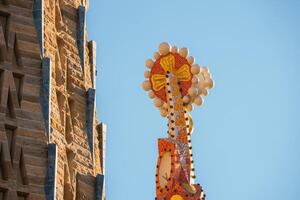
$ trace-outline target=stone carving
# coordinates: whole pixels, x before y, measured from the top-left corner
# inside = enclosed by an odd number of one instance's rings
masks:
[[[95,82],[96,70],[95,58],[96,43],[87,41],[85,22],[85,16],[88,6],[86,1],[76,0],[32,0],[14,1],[6,0],[0,2],[0,199],[8,200],[21,199],[27,200],[58,199],[72,200],[77,199],[105,199],[104,191],[105,129],[99,128],[95,108]]]

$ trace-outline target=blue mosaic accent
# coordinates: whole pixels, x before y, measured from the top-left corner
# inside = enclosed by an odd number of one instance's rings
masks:
[[[96,42],[94,41],[90,41],[88,42],[89,54],[90,71],[90,75],[92,82],[93,87],[95,90],[96,86]]]
[[[56,179],[57,163],[57,159],[58,149],[56,144],[51,144],[53,143],[49,144],[48,145],[48,163],[47,174],[45,184],[45,188],[44,188],[46,196],[46,200],[55,200],[56,198]]]
[[[98,174],[96,178],[97,178],[96,193],[95,200],[102,200],[103,196],[104,188],[104,175],[100,174]]]
[[[91,88],[89,88],[87,96],[87,105],[86,122],[87,129],[88,143],[90,148],[91,156],[92,154],[92,159],[94,159],[94,127],[95,109],[95,89]]]
[[[44,51],[44,30],[43,28],[44,24],[44,5],[44,1],[42,0],[34,0],[33,5],[33,15],[35,26],[37,33],[38,41],[40,46],[40,50],[43,57]]]
[[[85,77],[85,34],[86,16],[86,8],[83,6],[79,6],[78,11],[78,19],[77,36],[77,43],[79,55],[81,62],[82,69],[83,73],[83,77]]]
[[[50,140],[50,132],[51,134],[50,127],[50,106],[51,96],[50,98],[51,90],[51,62],[50,58],[46,57],[42,59],[42,79],[41,92],[40,99],[41,107],[43,115],[44,120],[45,130],[48,136],[49,142]]]

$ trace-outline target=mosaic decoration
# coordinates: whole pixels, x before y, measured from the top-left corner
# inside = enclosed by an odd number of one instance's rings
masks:
[[[154,59],[148,59],[145,64],[148,69],[144,74],[145,80],[142,85],[143,89],[148,92],[149,97],[154,100],[154,104],[159,110],[162,117],[167,117],[168,121],[168,138],[164,138],[158,139],[158,144],[159,156],[157,164],[156,183],[156,200],[205,200],[205,195],[201,186],[195,183],[195,172],[191,142],[191,135],[193,131],[193,122],[190,113],[195,105],[199,106],[203,104],[203,96],[208,95],[208,89],[212,88],[214,84],[207,67],[202,67],[195,63],[195,59],[190,55],[187,48],[182,48],[172,47],[167,43],[161,43],[158,51],[154,55]]]

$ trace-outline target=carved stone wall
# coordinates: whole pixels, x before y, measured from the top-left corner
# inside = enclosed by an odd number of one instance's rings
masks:
[[[95,108],[96,45],[94,41],[87,42],[86,21],[87,1],[77,0],[0,0],[0,200],[21,199],[105,199],[104,191],[105,141],[106,128],[104,124],[98,124]]]
[[[0,159],[0,199],[10,200],[13,199],[44,199],[44,185],[47,169],[47,138],[44,131],[43,116],[41,111],[40,102],[41,63],[40,50],[37,40],[37,36],[32,13],[33,1],[0,1]]]

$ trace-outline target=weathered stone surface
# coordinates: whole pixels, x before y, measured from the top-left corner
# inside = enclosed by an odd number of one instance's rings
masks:
[[[0,175],[0,191],[5,191],[6,200],[11,199],[34,199],[35,195],[39,199],[45,199],[44,190],[44,182],[46,175],[47,163],[41,162],[47,158],[47,154],[42,154],[47,151],[47,138],[45,137],[44,124],[42,120],[42,114],[39,100],[40,92],[40,84],[38,83],[41,78],[41,61],[32,14],[31,10],[32,2],[29,0],[22,2],[15,2],[6,1],[5,6],[3,1],[0,2],[0,104],[0,161]]]
[[[40,99],[41,103],[41,107],[44,119],[45,129],[45,130],[48,136],[49,139],[50,137],[50,113],[51,107],[50,109],[51,93],[51,72],[52,68],[51,63],[51,59],[47,57],[44,57],[42,61],[42,81]]]
[[[46,199],[49,200],[55,200],[56,198],[56,185],[57,175],[58,149],[56,144],[49,144],[48,147],[48,164],[46,181],[45,185],[45,189]]]
[[[87,121],[86,119],[87,133],[89,146],[91,154],[94,155],[94,131],[95,113],[95,98],[96,96],[95,89],[91,88],[89,88],[87,94],[87,111],[86,115]]]
[[[83,73],[84,75],[85,71],[85,48],[86,50],[85,43],[86,45],[85,38],[86,40],[85,35],[86,15],[86,8],[83,6],[79,6],[78,9],[78,18],[77,37],[78,49],[79,55],[81,62]]]
[[[0,198],[4,195],[7,199],[33,199],[37,200],[52,199],[105,199],[104,185],[105,151],[105,138],[106,130],[105,125],[97,126],[98,122],[95,110],[96,42],[88,42],[86,30],[86,13],[89,2],[80,0],[24,0],[20,1],[8,0],[1,0],[0,5],[0,162]]]
[[[96,42],[94,41],[90,41],[88,44],[89,51],[89,55],[90,71],[92,84],[94,89],[96,89],[96,77],[97,73],[96,66]]]
[[[44,0],[33,0],[33,16],[36,30],[38,37],[37,36],[38,40],[41,54],[43,55],[44,43],[43,44],[44,38],[44,27],[43,29],[44,21],[44,6],[43,4]],[[20,21],[19,19],[18,21]]]
[[[104,196],[104,175],[100,174],[98,175],[97,176],[97,180],[96,195],[96,200],[102,200]]]

